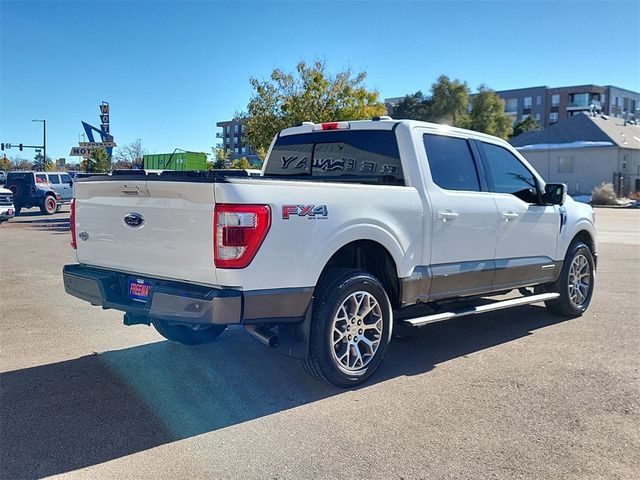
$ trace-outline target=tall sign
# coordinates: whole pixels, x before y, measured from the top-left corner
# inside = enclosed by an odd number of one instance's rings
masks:
[[[104,101],[99,105],[100,111],[101,129],[104,133],[109,134],[109,103]]]

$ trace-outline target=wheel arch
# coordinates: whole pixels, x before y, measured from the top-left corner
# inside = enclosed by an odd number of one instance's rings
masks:
[[[383,285],[393,306],[397,306],[399,301],[400,291],[400,284],[397,265],[393,257],[387,248],[379,242],[373,240],[363,239],[349,242],[338,249],[334,252],[325,264],[319,276],[318,285],[328,271],[335,268],[352,268],[365,271],[377,278]]]

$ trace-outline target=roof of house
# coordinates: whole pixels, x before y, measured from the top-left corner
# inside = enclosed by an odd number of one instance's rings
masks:
[[[619,148],[640,149],[640,125],[628,124],[624,126],[624,119],[609,117],[603,115],[593,116],[586,114],[578,114],[557,123],[543,130],[525,132],[511,139],[510,143],[519,150],[530,150],[554,148],[566,148],[599,147],[613,146]]]

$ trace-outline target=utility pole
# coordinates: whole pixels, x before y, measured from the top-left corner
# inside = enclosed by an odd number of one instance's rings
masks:
[[[43,120],[35,119],[31,121],[34,122],[42,122],[43,124],[43,156],[44,154],[43,161],[43,169],[46,162],[46,120],[42,119]]]

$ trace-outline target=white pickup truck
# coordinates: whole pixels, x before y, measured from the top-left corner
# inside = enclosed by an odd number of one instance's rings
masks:
[[[372,120],[315,124],[307,122],[280,132],[272,142],[261,176],[253,177],[244,172],[165,172],[159,175],[120,172],[78,180],[71,215],[72,245],[76,250],[78,264],[64,266],[65,291],[94,305],[125,311],[124,324],[152,324],[165,338],[186,344],[211,342],[230,325],[240,325],[262,342],[304,362],[308,373],[339,387],[358,385],[375,372],[382,362],[395,323],[414,328],[451,318],[544,301],[552,312],[577,317],[587,309],[593,293],[596,261],[596,238],[592,208],[568,198],[564,184],[547,184],[515,149],[499,138],[447,126],[379,117]]]

